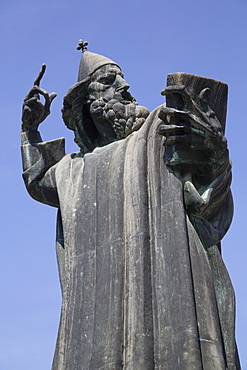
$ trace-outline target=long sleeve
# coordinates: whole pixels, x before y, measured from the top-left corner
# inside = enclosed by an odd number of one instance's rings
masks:
[[[59,206],[56,183],[56,176],[55,176],[57,164],[63,157],[65,155],[64,142],[64,138],[54,140],[47,142],[42,142],[40,135],[38,131],[30,131],[21,133],[22,139],[22,147],[23,177],[27,190],[34,199],[38,201],[55,207]]]

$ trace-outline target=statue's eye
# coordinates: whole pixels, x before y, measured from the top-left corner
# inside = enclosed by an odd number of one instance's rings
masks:
[[[113,83],[115,79],[115,75],[108,75],[110,76],[100,78],[99,81],[101,83],[107,85],[109,85]]]

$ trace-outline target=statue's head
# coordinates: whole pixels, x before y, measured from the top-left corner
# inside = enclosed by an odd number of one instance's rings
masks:
[[[84,153],[92,151],[95,147],[105,145],[113,141],[125,138],[132,132],[138,130],[144,122],[149,113],[147,108],[139,106],[128,91],[129,85],[125,80],[120,67],[114,62],[108,58],[88,51],[86,50],[87,43],[80,40],[78,49],[82,49],[83,52],[80,64],[78,78],[78,83],[71,87],[64,99],[63,118],[67,127],[73,130],[75,134],[75,140]]]

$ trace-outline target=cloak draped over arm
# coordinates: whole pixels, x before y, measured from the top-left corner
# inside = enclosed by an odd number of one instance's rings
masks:
[[[46,142],[42,142],[39,132],[35,131],[30,131],[28,132],[22,132],[22,148],[23,178],[27,189],[32,198],[38,201],[55,207],[59,207],[59,201],[56,186],[55,174],[56,168],[56,164],[65,156],[64,142],[64,138]]]

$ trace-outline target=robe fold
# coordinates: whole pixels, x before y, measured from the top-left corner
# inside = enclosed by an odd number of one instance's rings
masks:
[[[229,225],[229,217],[224,217],[223,211],[231,209],[230,191],[227,187],[226,195],[219,201],[217,216],[213,215],[213,223],[209,216],[205,222],[189,217],[184,208],[182,182],[164,165],[164,138],[157,133],[160,124],[158,107],[147,119],[143,126],[124,140],[117,141],[83,156],[79,153],[64,155],[63,140],[44,143],[27,141],[23,146],[24,179],[29,193],[34,199],[58,208],[57,235],[57,257],[63,298],[59,331],[52,370],[102,370],[123,369],[127,370],[176,369],[186,370],[239,369],[236,352],[234,330],[234,294],[229,277],[213,237],[207,237],[212,243],[204,243],[200,230],[210,234],[209,223],[216,232],[219,225],[222,238]]]

